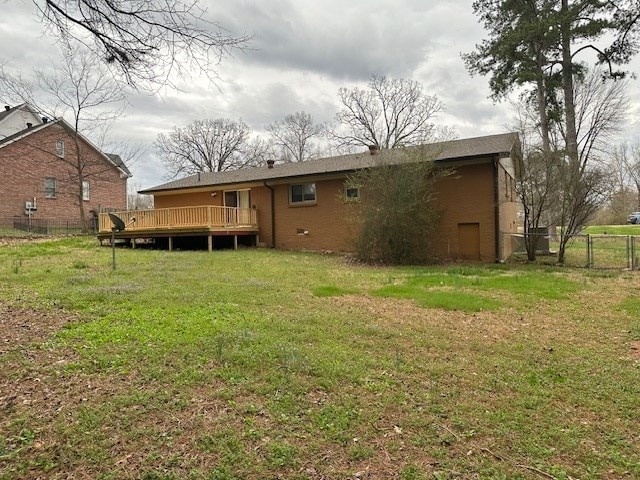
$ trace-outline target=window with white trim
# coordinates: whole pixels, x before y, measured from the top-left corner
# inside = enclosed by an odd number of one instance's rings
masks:
[[[82,183],[82,197],[84,201],[89,201],[90,199],[90,188],[89,181],[85,179]]]
[[[45,193],[45,198],[56,198],[57,190],[57,181],[55,177],[45,177],[44,187]]]
[[[64,157],[64,141],[62,140],[57,140],[55,146],[56,156],[60,157]]]
[[[345,195],[345,201],[352,202],[356,202],[360,200],[360,188],[356,186],[351,186],[345,185],[344,191]]]
[[[290,204],[311,204],[316,203],[316,188],[315,183],[309,183],[305,184],[300,184],[290,185],[289,191],[290,197]]]

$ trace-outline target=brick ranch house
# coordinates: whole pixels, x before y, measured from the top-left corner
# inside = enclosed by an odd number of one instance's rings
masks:
[[[350,252],[355,225],[346,220],[351,201],[376,201],[366,198],[366,193],[350,187],[346,181],[353,172],[385,163],[399,163],[405,153],[399,150],[383,150],[375,153],[366,152],[296,163],[279,164],[239,170],[194,175],[141,191],[154,196],[155,210],[121,212],[117,213],[128,227],[116,237],[129,239],[134,247],[136,239],[151,239],[157,245],[168,249],[199,246],[203,248],[236,247],[241,244],[296,250]],[[512,248],[505,234],[516,233],[517,198],[514,191],[516,179],[520,170],[520,144],[517,134],[511,133],[451,141],[429,145],[429,158],[452,173],[439,179],[436,185],[436,208],[443,213],[438,228],[435,254],[442,259],[466,259],[487,262],[503,260],[511,254]],[[101,215],[99,238],[109,239],[112,225],[107,215]]]
[[[49,119],[40,116],[27,103],[13,108],[6,106],[0,114],[0,169],[4,179],[0,186],[0,220],[6,223],[21,221],[30,216],[33,221],[54,221],[80,222],[80,192],[82,188],[82,201],[87,220],[91,217],[102,208],[125,209],[127,200],[127,180],[131,174],[118,155],[104,153],[84,136],[77,133],[63,118]],[[83,165],[81,176],[77,167],[78,157]]]

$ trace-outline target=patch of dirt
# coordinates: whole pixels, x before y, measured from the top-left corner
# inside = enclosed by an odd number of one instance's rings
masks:
[[[77,321],[78,317],[62,310],[47,312],[21,308],[0,301],[0,357],[2,361],[0,365],[0,410],[11,410],[15,404],[30,405],[34,403],[46,403],[47,388],[39,374],[40,368],[46,365],[59,366],[73,359],[73,352],[45,348],[44,344],[67,323]]]
[[[28,243],[40,243],[53,240],[59,237],[53,237],[31,236],[26,236],[24,237],[0,237],[0,246],[10,246],[23,244]]]
[[[7,303],[0,303],[0,330],[2,333],[0,345],[0,355],[21,348],[29,344],[43,342],[47,340],[65,324],[77,320],[77,316],[72,315],[62,310],[50,312],[32,310],[13,306]]]

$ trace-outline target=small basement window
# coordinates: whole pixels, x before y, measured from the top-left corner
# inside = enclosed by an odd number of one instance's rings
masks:
[[[316,188],[315,183],[310,183],[304,184],[291,185],[289,190],[290,196],[290,204],[310,204],[316,202]]]
[[[360,189],[359,187],[349,186],[345,186],[345,200],[351,202],[360,200]]]

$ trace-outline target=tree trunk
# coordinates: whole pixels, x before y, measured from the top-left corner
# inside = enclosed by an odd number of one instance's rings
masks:
[[[581,169],[578,148],[574,94],[573,69],[571,46],[571,21],[569,13],[569,0],[561,0],[561,18],[560,22],[561,34],[562,62],[562,74],[565,120],[565,134],[566,154],[568,158],[568,170],[564,177],[563,194],[565,198],[563,203],[571,216],[578,198],[574,198],[578,192],[577,184],[580,180]],[[563,265],[565,258],[565,248],[569,238],[573,233],[568,225],[561,225],[561,235],[558,262]],[[562,217],[567,221],[567,211]],[[569,223],[573,223],[572,219],[568,219]]]
[[[568,9],[568,0],[562,0],[561,18],[562,52],[562,74],[565,109],[566,135],[566,148],[567,154],[571,167],[571,172],[579,171],[579,160],[577,136],[575,104],[574,99],[573,69],[571,49],[571,24]]]

